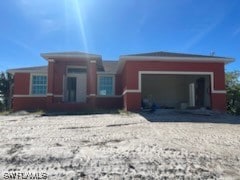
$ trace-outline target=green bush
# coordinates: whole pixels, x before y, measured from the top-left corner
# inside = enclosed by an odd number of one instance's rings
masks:
[[[12,76],[11,74],[2,72],[1,74],[0,72],[0,98],[2,99],[1,103],[0,108],[1,111],[6,110],[8,110],[10,106],[11,100],[11,96],[10,89],[13,82]]]
[[[240,71],[233,71],[231,72],[227,72],[226,75],[226,82],[227,100],[227,109],[228,113],[235,115],[240,115],[240,81],[239,83],[240,75]]]
[[[4,111],[4,103],[3,105],[2,101],[0,101],[0,112]]]

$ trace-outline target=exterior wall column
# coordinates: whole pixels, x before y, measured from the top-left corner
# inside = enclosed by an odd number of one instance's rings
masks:
[[[212,109],[218,111],[222,112],[226,112],[227,111],[226,104],[226,94],[224,93],[212,93],[211,96],[212,105]]]
[[[96,103],[97,87],[97,75],[96,73],[97,69],[96,60],[90,60],[88,64],[88,90],[89,102],[91,107],[95,108]]]
[[[140,91],[139,93],[137,93],[128,92],[123,95],[124,106],[124,110],[129,111],[139,111],[141,108],[141,95]]]
[[[220,70],[220,67],[217,72],[216,70],[214,73],[214,84],[212,84],[212,86],[215,91],[216,92],[212,92],[211,95],[212,109],[218,111],[222,112],[226,112],[227,110],[226,90],[225,87],[225,79],[224,66],[222,66]]]
[[[47,94],[47,108],[50,108],[52,103],[53,103],[53,99],[54,85],[54,61],[55,63],[54,59],[49,59],[48,62],[48,79]]]

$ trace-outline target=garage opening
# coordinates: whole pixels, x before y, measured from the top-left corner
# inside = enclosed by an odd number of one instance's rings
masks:
[[[178,108],[184,109],[189,108],[201,108],[203,107],[208,109],[211,107],[210,94],[211,88],[210,79],[210,75],[175,75],[169,74],[171,75],[165,74],[142,74],[141,81],[142,108],[147,108],[153,105],[157,108],[171,109]]]

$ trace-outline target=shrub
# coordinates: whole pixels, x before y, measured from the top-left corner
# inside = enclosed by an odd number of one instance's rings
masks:
[[[240,115],[240,81],[239,83],[240,75],[240,71],[233,71],[231,72],[227,72],[226,75],[226,82],[227,100],[227,109],[228,113],[235,115]]]

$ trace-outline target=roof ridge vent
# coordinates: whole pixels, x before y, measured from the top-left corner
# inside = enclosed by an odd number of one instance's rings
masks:
[[[210,56],[215,56],[215,51],[211,51],[210,54]]]

